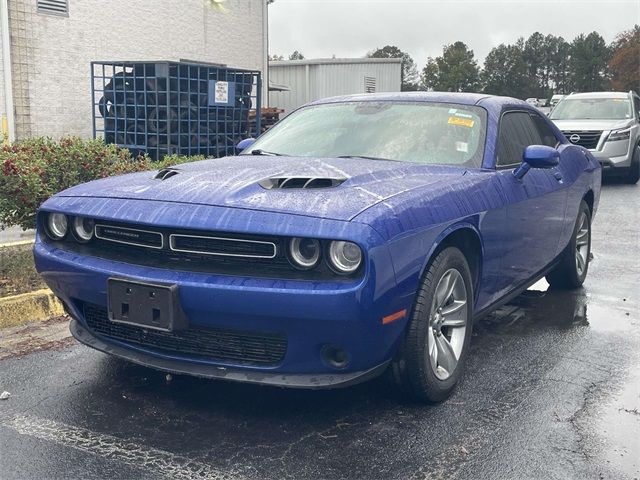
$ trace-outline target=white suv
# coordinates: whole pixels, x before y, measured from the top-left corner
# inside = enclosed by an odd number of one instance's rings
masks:
[[[623,175],[628,183],[637,183],[640,178],[640,97],[633,91],[627,93],[619,92],[601,92],[570,94],[563,98],[552,111],[549,116],[571,143],[580,145],[590,150],[603,166],[603,172]]]

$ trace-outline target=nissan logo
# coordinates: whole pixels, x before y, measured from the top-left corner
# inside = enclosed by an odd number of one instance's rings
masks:
[[[579,141],[581,137],[579,135],[575,134],[574,134],[569,137],[569,139],[570,141],[575,144],[575,143],[579,142]]]

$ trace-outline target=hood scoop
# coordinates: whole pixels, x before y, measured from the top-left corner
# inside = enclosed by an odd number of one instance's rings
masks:
[[[258,182],[260,186],[268,190],[279,189],[307,189],[328,188],[337,187],[347,180],[346,178],[311,177],[272,177]]]
[[[167,179],[180,173],[181,172],[177,169],[171,168],[166,168],[159,170],[157,174],[152,178],[157,179],[162,181]]]

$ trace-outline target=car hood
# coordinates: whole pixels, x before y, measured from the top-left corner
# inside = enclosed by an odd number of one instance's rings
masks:
[[[200,161],[173,167],[178,173],[167,177],[163,180],[158,178],[158,171],[136,173],[98,180],[76,186],[61,192],[58,196],[71,197],[121,198],[229,207],[294,214],[342,220],[349,220],[368,208],[393,196],[415,188],[436,184],[450,184],[463,176],[466,169],[457,167],[423,165],[392,161],[345,158],[306,158],[246,155]],[[293,177],[337,179],[336,186],[322,188],[267,188],[274,182],[270,179]]]
[[[557,127],[562,131],[572,131],[576,130],[583,131],[605,131],[621,129],[631,126],[634,123],[632,119],[612,120],[587,119],[585,120],[552,120]]]

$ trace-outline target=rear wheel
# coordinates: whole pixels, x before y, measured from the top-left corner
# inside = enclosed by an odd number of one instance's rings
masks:
[[[470,271],[466,258],[458,248],[448,247],[443,250],[434,258],[423,277],[416,298],[406,336],[391,366],[391,373],[396,384],[405,394],[414,399],[432,403],[442,401],[449,396],[460,378],[468,351],[471,336],[472,322],[473,291]]]
[[[586,278],[590,259],[591,235],[591,215],[589,207],[584,200],[581,203],[574,229],[573,234],[558,266],[546,276],[547,281],[552,287],[568,289],[572,289],[580,287]]]

